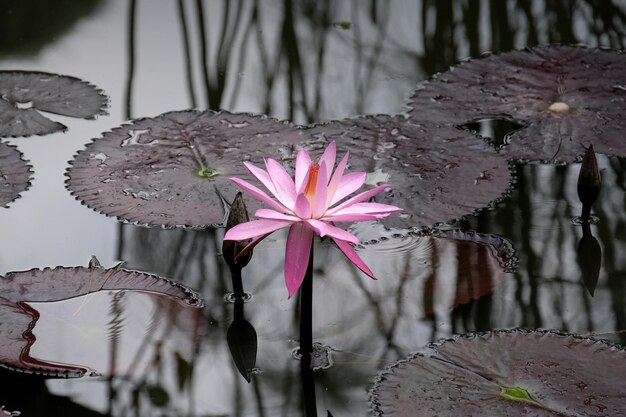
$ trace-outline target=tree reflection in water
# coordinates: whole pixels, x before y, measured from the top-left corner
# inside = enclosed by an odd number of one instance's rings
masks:
[[[556,1],[542,2],[485,0],[361,1],[177,1],[167,17],[152,15],[155,5],[132,1],[126,9],[128,26],[127,88],[126,118],[153,114],[155,106],[165,111],[188,106],[263,113],[301,123],[337,119],[364,113],[393,113],[401,111],[403,102],[417,83],[467,57],[477,57],[485,51],[502,51],[556,42],[625,48],[626,11],[619,1]],[[463,229],[507,237],[517,250],[518,268],[494,286],[492,295],[473,299],[450,312],[457,294],[452,291],[464,270],[459,268],[459,245],[425,238],[409,250],[395,248],[381,257],[375,245],[365,250],[382,273],[378,282],[368,283],[342,262],[339,254],[322,244],[316,258],[316,285],[324,295],[324,308],[315,308],[314,325],[321,329],[323,343],[333,348],[334,366],[315,373],[318,411],[330,409],[334,415],[364,415],[367,409],[367,387],[376,371],[430,341],[449,334],[500,327],[549,327],[584,333],[597,332],[625,344],[626,312],[625,306],[626,218],[623,195],[626,190],[626,163],[623,159],[599,157],[605,187],[592,212],[601,220],[592,228],[603,255],[593,299],[583,284],[585,277],[574,258],[582,230],[570,222],[580,208],[575,192],[578,166],[519,165],[517,189],[500,206],[458,224]],[[23,414],[36,404],[47,404],[46,415],[99,415],[76,403],[108,403],[109,415],[303,415],[299,364],[287,354],[296,344],[297,303],[287,303],[282,282],[281,242],[264,242],[243,279],[255,296],[246,306],[247,317],[258,333],[257,365],[263,373],[253,375],[249,386],[239,374],[225,342],[233,311],[222,297],[231,290],[228,268],[220,257],[222,231],[151,230],[123,224],[119,234],[119,258],[128,261],[130,267],[158,273],[197,289],[206,300],[205,319],[194,362],[175,361],[168,373],[156,362],[151,380],[138,381],[132,390],[111,390],[103,401],[98,382],[68,384],[64,381],[21,380],[21,376],[1,374],[24,392],[39,392],[46,401],[23,400]],[[187,96],[182,103],[163,92],[157,104],[146,99],[156,85],[143,82],[159,64],[183,59],[180,68]],[[141,19],[160,19],[164,29],[174,16],[179,19],[180,51],[160,50],[158,63],[141,53],[161,41],[147,36]],[[491,250],[489,245],[475,242],[473,258],[483,265]],[[424,294],[431,282],[437,298],[430,309]],[[72,402],[50,392],[80,392]],[[498,274],[497,262],[485,268],[484,274]],[[164,78],[156,87],[160,93],[171,80]],[[168,375],[169,385],[155,383]]]

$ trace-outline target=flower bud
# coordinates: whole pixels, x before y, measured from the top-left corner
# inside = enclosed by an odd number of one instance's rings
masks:
[[[250,250],[244,255],[238,257],[236,261],[234,260],[237,256],[252,239],[248,239],[246,240],[238,241],[224,240],[223,242],[222,251],[224,259],[231,269],[236,268],[240,269],[246,266],[249,262],[252,256],[252,250]],[[227,220],[226,231],[239,224],[248,222],[249,218],[246,206],[241,191],[236,196],[231,205],[230,212]]]
[[[583,205],[581,220],[588,220],[590,217],[590,212],[592,204],[596,201],[599,195],[602,181],[594,150],[591,144],[586,150],[578,179],[577,189],[579,198]]]

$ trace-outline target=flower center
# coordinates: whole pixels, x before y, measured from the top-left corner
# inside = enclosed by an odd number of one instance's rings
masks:
[[[304,193],[308,200],[312,203],[315,193],[319,169],[319,164],[312,164],[309,170],[309,174],[308,181],[305,188]]]

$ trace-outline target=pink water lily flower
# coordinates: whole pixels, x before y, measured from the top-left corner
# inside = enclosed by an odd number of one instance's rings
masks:
[[[344,155],[333,173],[336,157],[336,145],[334,140],[325,150],[318,164],[314,164],[307,152],[302,149],[297,153],[295,171],[295,181],[278,162],[272,159],[264,160],[267,171],[246,162],[243,163],[250,172],[277,200],[270,198],[265,192],[253,185],[239,178],[230,178],[242,189],[251,195],[267,204],[272,209],[258,209],[254,215],[260,219],[240,224],[228,230],[224,237],[225,240],[237,240],[253,239],[247,248],[251,248],[271,233],[285,227],[290,227],[287,240],[285,260],[285,279],[289,297],[293,296],[303,282],[308,264],[314,234],[324,237],[328,235],[351,262],[370,277],[375,278],[372,272],[356,253],[351,245],[359,242],[357,237],[347,231],[335,226],[333,222],[354,222],[381,219],[401,209],[394,206],[378,203],[363,202],[383,191],[389,185],[383,184],[343,201],[342,200],[360,188],[366,180],[366,172],[355,172],[344,174],[349,154]]]

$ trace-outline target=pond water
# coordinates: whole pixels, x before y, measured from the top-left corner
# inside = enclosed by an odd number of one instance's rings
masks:
[[[132,118],[151,117],[167,111],[195,108],[261,113],[302,124],[366,114],[403,112],[411,90],[421,81],[467,57],[549,43],[580,44],[624,49],[626,38],[626,6],[623,2],[465,1],[205,1],[69,0],[56,5],[34,0],[29,2],[7,1],[0,4],[0,60],[2,68],[72,75],[94,84],[110,97],[108,115],[89,120],[52,116],[69,127],[66,133],[3,140],[18,147],[35,170],[31,188],[0,214],[0,274],[50,266],[86,266],[92,254],[106,267],[125,260],[125,267],[162,275],[197,290],[206,303],[200,318],[196,308],[149,293],[106,291],[54,303],[29,302],[40,315],[31,331],[36,339],[27,354],[43,362],[85,365],[94,376],[72,379],[52,379],[0,369],[4,389],[0,393],[0,410],[8,414],[59,416],[304,416],[303,375],[293,353],[298,346],[298,301],[288,298],[283,279],[285,234],[276,233],[256,247],[250,264],[243,271],[244,288],[253,295],[242,307],[226,300],[231,289],[230,273],[221,255],[223,230],[168,230],[121,224],[78,203],[65,188],[65,171],[74,154],[92,139]],[[400,235],[369,225],[358,231],[365,241],[358,252],[378,277],[377,282],[360,273],[330,243],[316,241],[314,270],[313,339],[317,344],[314,382],[318,415],[359,416],[369,413],[369,392],[378,371],[433,341],[455,334],[508,328],[555,329],[626,344],[626,159],[598,155],[604,186],[592,212],[599,220],[584,230],[572,220],[582,209],[575,190],[580,165],[517,164],[515,182],[506,199],[472,217],[423,233]],[[240,374],[230,352],[227,334],[249,341],[251,326],[255,329],[257,347],[256,362],[248,383]],[[519,125],[485,122],[467,124],[497,146],[507,143],[505,135]],[[594,238],[598,241],[602,257],[577,249]],[[589,283],[588,264],[600,263],[596,286]]]

